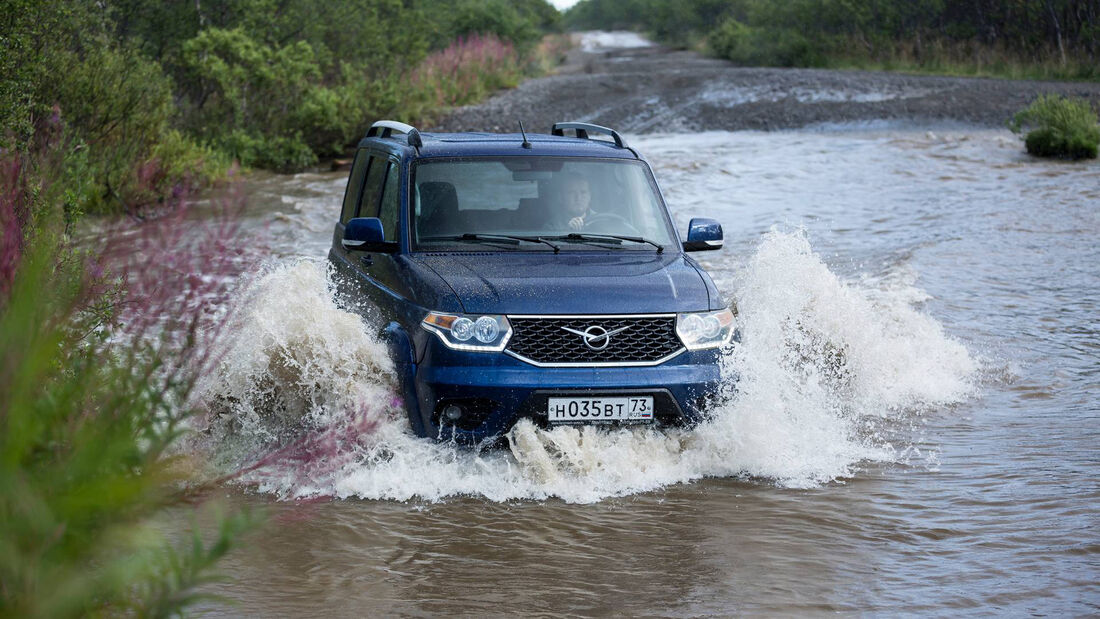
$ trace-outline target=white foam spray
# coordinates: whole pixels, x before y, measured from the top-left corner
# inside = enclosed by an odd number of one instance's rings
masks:
[[[294,494],[325,491],[325,480],[309,479],[310,475],[333,472],[348,462],[361,447],[371,442],[375,429],[396,413],[393,391],[393,365],[381,343],[369,335],[369,329],[359,316],[339,309],[333,298],[328,266],[318,261],[298,260],[268,269],[242,290],[243,306],[230,330],[235,338],[216,372],[199,384],[197,399],[206,410],[204,434],[223,467],[240,468],[275,459],[280,466],[261,467],[244,478],[255,481],[274,473],[282,479],[270,490]],[[276,470],[292,461],[303,470]]]
[[[361,319],[334,304],[330,276],[318,263],[300,262],[274,269],[256,284],[237,349],[225,361],[225,372],[205,390],[206,401],[222,412],[212,445],[238,467],[260,461],[240,478],[285,498],[324,496],[433,501],[456,495],[476,495],[495,501],[557,497],[570,502],[591,502],[711,476],[737,476],[790,487],[814,486],[857,474],[862,463],[897,459],[899,450],[874,430],[928,409],[948,406],[972,395],[978,367],[963,345],[945,334],[940,324],[917,308],[925,295],[903,277],[877,281],[842,281],[813,253],[804,232],[770,231],[741,270],[733,291],[742,341],[723,357],[728,391],[711,408],[708,420],[692,430],[659,431],[647,428],[560,427],[548,431],[522,420],[509,434],[510,450],[478,451],[413,437],[392,395],[390,362]]]

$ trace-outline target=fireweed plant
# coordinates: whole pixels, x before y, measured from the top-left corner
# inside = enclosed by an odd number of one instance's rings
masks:
[[[414,90],[422,94],[428,107],[439,109],[461,105],[478,100],[498,89],[515,87],[523,76],[520,59],[512,44],[493,36],[473,35],[459,38],[444,50],[430,54],[415,70],[411,80]]]
[[[78,249],[62,228],[64,189],[40,179],[62,177],[68,155],[61,140],[43,140],[36,152],[0,152],[0,409],[0,617],[62,617],[101,613],[161,616],[180,613],[199,598],[195,588],[212,578],[212,568],[240,536],[259,522],[249,513],[222,515],[212,541],[195,534],[184,548],[173,547],[149,522],[166,507],[193,503],[202,490],[191,481],[186,458],[173,450],[193,412],[188,400],[197,380],[215,367],[226,336],[219,326],[225,320],[210,308],[223,307],[228,286],[249,260],[233,249],[240,232],[231,197],[221,206],[222,214],[195,221],[182,192],[157,215],[111,224],[96,237],[104,240],[97,247]]]

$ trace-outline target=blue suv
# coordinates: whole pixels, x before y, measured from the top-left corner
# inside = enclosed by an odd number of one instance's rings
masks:
[[[545,427],[563,424],[690,424],[699,420],[708,397],[719,387],[719,350],[733,339],[734,317],[706,272],[686,252],[720,249],[723,230],[716,220],[692,219],[684,242],[680,241],[649,166],[614,130],[585,123],[557,123],[549,134],[423,133],[405,123],[378,121],[358,145],[329,256],[337,271],[338,286],[381,329],[396,366],[412,430],[419,435],[474,444],[501,436],[524,416]]]

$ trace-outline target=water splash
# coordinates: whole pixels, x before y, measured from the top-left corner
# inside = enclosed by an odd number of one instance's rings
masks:
[[[941,325],[918,308],[925,295],[903,276],[879,280],[843,281],[814,254],[804,232],[770,231],[741,270],[734,291],[742,340],[724,356],[723,368],[729,385],[704,422],[692,430],[657,431],[646,428],[561,427],[546,431],[522,420],[508,435],[510,449],[480,452],[412,437],[402,413],[392,405],[391,368],[383,349],[360,318],[334,304],[330,276],[318,263],[302,262],[273,270],[256,284],[239,348],[226,360],[225,371],[206,393],[209,402],[223,406],[216,450],[252,455],[253,465],[241,479],[282,497],[328,496],[404,500],[437,500],[456,495],[480,495],[492,500],[560,498],[570,502],[590,502],[713,476],[756,478],[782,486],[807,487],[858,474],[862,462],[896,460],[906,445],[891,445],[879,431],[883,424],[902,422],[915,413],[959,402],[973,394],[978,366],[962,344],[945,334]]]
[[[327,484],[310,476],[333,473],[353,459],[373,435],[375,427],[398,412],[393,392],[393,366],[382,343],[369,335],[369,329],[360,317],[339,308],[334,300],[328,267],[319,261],[300,260],[270,268],[242,291],[246,301],[232,329],[236,342],[222,360],[217,372],[207,378],[198,391],[200,405],[206,409],[204,434],[222,467],[247,469],[246,480],[268,483],[270,490],[289,495],[323,492]],[[278,477],[279,481],[269,482],[267,475]]]
[[[912,413],[959,402],[972,394],[978,366],[961,343],[947,336],[939,323],[914,307],[926,295],[897,279],[882,289],[840,280],[812,251],[804,232],[783,233],[774,229],[764,236],[736,291],[743,345],[735,347],[726,357],[726,371],[740,376],[736,394],[715,409],[710,420],[696,430],[692,449],[706,475],[750,474],[793,486],[813,485],[854,474],[853,467],[863,460],[885,461],[894,457],[895,447],[864,431],[875,419],[899,420]]]

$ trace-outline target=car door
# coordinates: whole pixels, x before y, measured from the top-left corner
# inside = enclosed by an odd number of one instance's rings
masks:
[[[396,158],[372,152],[357,213],[357,217],[377,217],[382,221],[385,241],[400,242],[399,212],[402,201],[401,182],[402,178],[400,162]],[[398,272],[401,255],[383,252],[350,252],[354,257],[350,260],[362,281],[361,288],[370,302],[380,313],[385,322],[396,319],[404,312],[403,303],[407,297],[406,284]]]
[[[341,242],[347,222],[354,217],[372,217],[377,215],[377,208],[388,168],[388,160],[386,156],[367,149],[360,149],[356,155],[345,193],[340,219],[335,228],[330,258],[336,269],[336,276],[343,279],[349,289],[358,291],[343,301],[361,313],[372,314],[378,309],[376,287],[371,280],[371,265],[378,254],[359,251],[350,251],[344,248]]]
[[[346,187],[339,218],[334,227],[332,242],[329,254],[329,259],[335,270],[335,277],[342,282],[350,281],[355,278],[355,270],[352,263],[358,258],[353,253],[345,249],[342,244],[343,235],[348,221],[356,216],[358,209],[362,190],[370,162],[370,152],[365,149],[359,149],[356,153]],[[348,302],[358,302],[354,299],[347,299]]]

